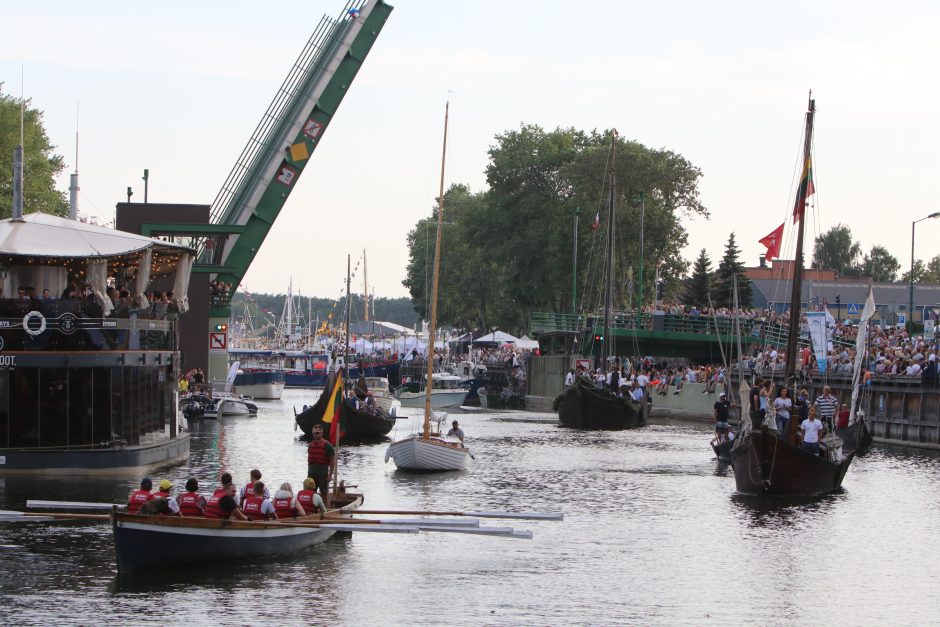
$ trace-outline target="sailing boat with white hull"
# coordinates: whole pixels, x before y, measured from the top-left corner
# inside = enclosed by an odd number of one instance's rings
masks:
[[[833,436],[817,454],[800,445],[797,420],[791,419],[784,433],[778,433],[765,424],[757,431],[746,418],[741,421],[742,430],[732,449],[732,459],[737,489],[739,493],[780,497],[809,497],[829,493],[840,488],[844,477],[856,453],[854,443],[844,442]],[[794,208],[794,217],[798,225],[798,231],[793,269],[786,371],[785,380],[790,389],[795,379],[795,363],[800,329],[804,231],[806,198],[812,194],[811,153],[815,101],[810,97],[806,119],[802,182],[798,190]]]
[[[426,393],[425,398],[423,427],[422,432],[394,442],[389,447],[386,454],[386,463],[390,457],[399,469],[412,470],[437,471],[460,470],[467,465],[470,453],[460,440],[451,440],[441,436],[439,423],[437,433],[431,432],[431,395]],[[426,389],[433,389],[434,372],[433,343],[437,329],[437,304],[440,269],[441,247],[444,204],[444,181],[449,105],[449,101],[445,108],[444,139],[443,144],[436,240],[434,261],[429,334],[427,385]]]

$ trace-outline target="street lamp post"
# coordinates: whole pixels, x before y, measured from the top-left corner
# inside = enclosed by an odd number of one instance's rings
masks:
[[[913,329],[913,314],[914,292],[914,268],[915,260],[914,256],[915,234],[915,227],[917,223],[921,221],[940,217],[940,212],[934,212],[934,213],[912,222],[911,258],[911,262],[909,278],[909,299],[907,315],[907,323],[906,328],[910,333]]]

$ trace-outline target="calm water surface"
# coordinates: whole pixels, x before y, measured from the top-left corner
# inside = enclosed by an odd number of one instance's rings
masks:
[[[789,625],[935,624],[940,621],[940,459],[931,454],[880,448],[852,464],[842,493],[811,502],[769,505],[735,495],[731,470],[711,460],[707,425],[671,422],[632,432],[596,433],[561,430],[549,414],[476,412],[458,415],[477,460],[466,472],[432,475],[405,474],[384,463],[385,444],[342,449],[342,475],[366,494],[367,508],[563,510],[565,522],[494,522],[534,530],[533,541],[440,534],[407,535],[361,534],[334,540],[294,556],[130,576],[116,576],[110,530],[104,523],[0,524],[0,619],[5,624],[275,624],[383,625],[736,624]],[[252,466],[261,468],[268,485],[289,481],[297,488],[305,475],[305,445],[297,441],[290,407],[312,402],[315,393],[288,389],[283,400],[264,402],[256,418],[230,418],[194,426],[191,460],[152,478],[170,478],[179,489],[190,475],[199,479],[205,493],[225,468],[243,485]],[[23,509],[27,498],[108,501],[124,499],[140,478],[94,479],[0,477],[0,509]],[[410,430],[410,421],[398,421],[400,435]]]

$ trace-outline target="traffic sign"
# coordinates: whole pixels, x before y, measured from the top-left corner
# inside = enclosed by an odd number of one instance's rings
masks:
[[[898,313],[897,316],[897,321],[899,325],[905,325],[906,323],[906,314],[902,313]]]
[[[227,334],[224,332],[211,332],[209,335],[209,350],[226,350],[227,346]]]
[[[851,315],[852,314],[858,315],[860,310],[859,309],[859,304],[855,303],[849,303],[847,306],[847,313]]]

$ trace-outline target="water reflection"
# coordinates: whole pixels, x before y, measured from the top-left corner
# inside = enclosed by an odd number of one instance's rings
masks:
[[[714,430],[705,423],[664,423],[629,432],[591,433],[559,429],[551,415],[480,411],[460,416],[476,459],[466,471],[442,474],[408,474],[383,461],[387,443],[341,447],[341,477],[366,493],[365,507],[469,511],[505,509],[564,510],[565,522],[498,522],[535,531],[532,541],[438,534],[398,536],[363,534],[334,539],[293,556],[115,577],[112,539],[107,524],[79,523],[0,525],[0,620],[13,624],[95,623],[134,624],[158,607],[160,623],[389,624],[432,625],[527,624],[700,624],[707,621],[737,624],[855,624],[928,622],[935,614],[936,597],[930,577],[940,559],[940,546],[933,529],[940,516],[940,455],[882,447],[852,465],[842,492],[815,500],[778,502],[736,495],[731,467],[717,461],[708,444]],[[309,403],[310,394],[288,390],[284,402],[263,402],[256,419],[226,418],[192,425],[193,447],[188,463],[152,474],[153,479],[169,478],[179,489],[190,475],[197,478],[206,493],[227,470],[243,485],[251,468],[261,468],[266,484],[299,483],[306,470],[306,445],[296,439],[291,406]],[[122,502],[141,477],[91,478],[0,477],[0,508],[21,509],[28,498]],[[891,595],[864,595],[834,609],[826,591],[834,581],[839,591],[869,590],[872,582],[891,582]],[[411,431],[402,423],[398,436]]]

